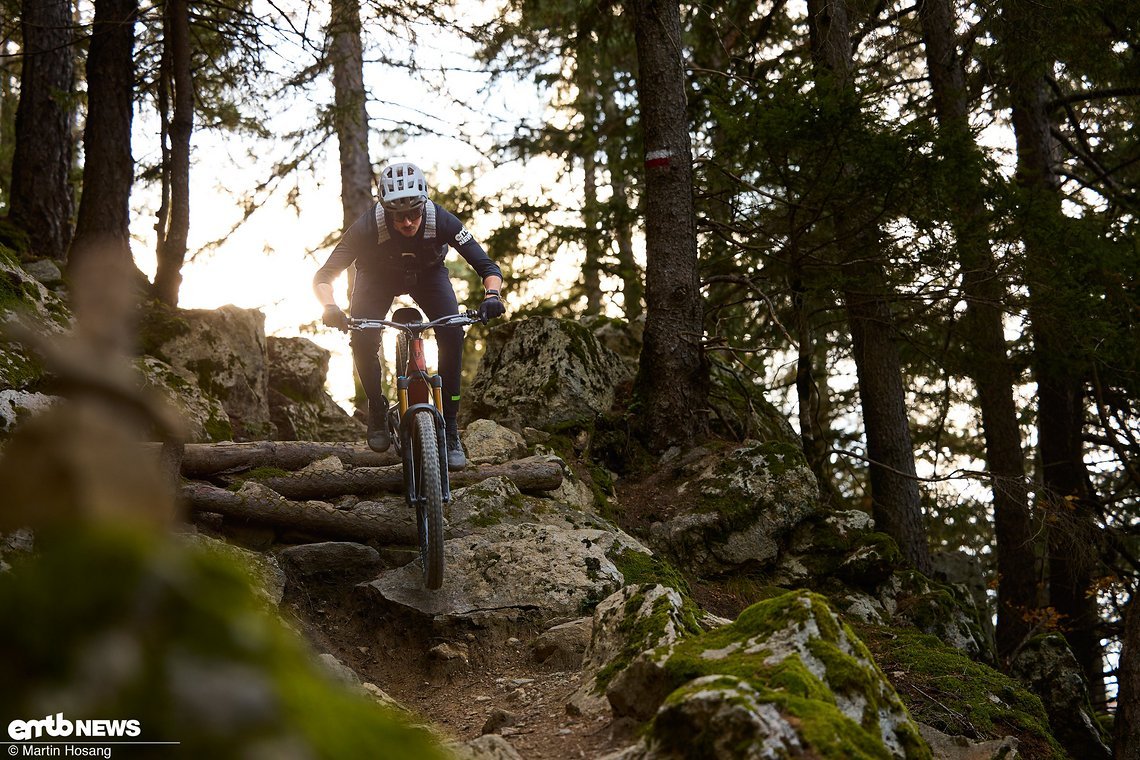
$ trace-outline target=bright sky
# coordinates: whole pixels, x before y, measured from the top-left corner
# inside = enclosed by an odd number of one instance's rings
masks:
[[[341,216],[338,154],[335,138],[326,144],[315,171],[299,173],[218,248],[185,266],[179,304],[182,308],[215,308],[227,304],[260,309],[266,314],[266,334],[286,336],[302,334],[334,352],[329,374],[330,392],[345,406],[352,393],[351,363],[345,335],[323,329],[301,332],[302,325],[319,322],[320,310],[311,290],[311,278],[330,250],[324,247],[309,255],[329,234],[339,231]],[[422,166],[434,187],[455,183],[454,166],[478,166],[477,191],[495,198],[507,186],[522,188],[536,199],[551,187],[560,165],[551,160],[530,159],[525,167],[510,165],[495,168],[486,160],[492,131],[501,133],[527,115],[542,119],[544,106],[530,82],[505,82],[488,91],[486,75],[451,70],[447,75],[448,92],[439,96],[403,71],[366,63],[365,84],[370,93],[369,114],[372,128],[391,128],[394,121],[412,121],[444,136],[413,136],[389,153],[374,134],[370,150],[374,165],[405,158]],[[195,131],[193,146],[190,252],[224,235],[242,216],[237,199],[268,177],[278,153],[249,156],[251,145],[224,133]],[[471,46],[451,31],[434,27],[422,28],[414,51],[416,63],[427,71],[458,68],[476,68],[470,57]],[[132,226],[136,262],[147,275],[154,275],[154,213],[158,198],[139,189],[133,199],[136,211]],[[309,99],[294,99],[282,107],[273,124],[280,134],[313,121],[316,108],[332,101],[331,83],[326,79],[316,84]],[[148,112],[136,114],[135,159],[153,161],[158,150],[156,119]],[[483,218],[471,224],[477,239],[494,227],[494,218]],[[288,208],[283,196],[295,186],[300,200],[295,208]],[[526,291],[515,284],[507,289],[508,300],[526,297]],[[348,306],[343,277],[336,287],[343,306]],[[366,38],[366,46],[404,44]],[[563,285],[555,280],[540,286],[542,290],[560,289]],[[462,139],[461,129],[476,136],[476,146]],[[453,251],[448,263],[463,261]],[[291,53],[282,53],[285,60],[300,60]],[[485,4],[475,4],[485,14]]]

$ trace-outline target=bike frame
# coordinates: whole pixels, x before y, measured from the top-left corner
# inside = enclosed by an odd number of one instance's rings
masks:
[[[481,322],[476,311],[470,310],[460,314],[450,315],[428,322],[401,322],[383,319],[349,319],[351,329],[381,329],[388,327],[401,331],[408,335],[408,359],[406,367],[396,369],[404,373],[397,376],[397,395],[400,421],[399,430],[406,495],[409,505],[418,505],[417,487],[412,459],[412,441],[414,422],[417,412],[429,411],[434,418],[440,464],[442,500],[445,504],[450,502],[450,485],[446,459],[445,423],[442,414],[442,380],[438,374],[430,374],[426,362],[423,333],[436,327],[456,325],[465,326]]]

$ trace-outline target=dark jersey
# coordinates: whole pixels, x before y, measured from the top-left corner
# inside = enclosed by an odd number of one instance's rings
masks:
[[[502,276],[501,270],[455,216],[432,201],[424,206],[423,220],[415,236],[406,237],[395,230],[389,217],[378,203],[354,222],[338,243],[323,266],[315,273],[314,282],[330,284],[355,261],[359,277],[390,277],[399,273],[419,271],[441,264],[446,256],[448,247],[453,247],[482,278],[492,275]]]

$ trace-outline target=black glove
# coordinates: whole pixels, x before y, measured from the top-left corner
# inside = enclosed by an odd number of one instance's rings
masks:
[[[329,304],[324,307],[322,321],[325,325],[344,332],[347,332],[349,328],[348,317],[340,307],[335,304]]]
[[[504,315],[506,310],[505,306],[497,292],[489,290],[478,310],[479,319],[484,323],[491,319],[495,319]]]

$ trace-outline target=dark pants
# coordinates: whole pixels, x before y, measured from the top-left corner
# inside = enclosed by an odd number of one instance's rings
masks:
[[[385,318],[396,296],[407,293],[424,312],[428,321],[459,313],[458,304],[446,267],[441,264],[415,274],[415,284],[407,285],[404,272],[380,273],[358,276],[350,301],[350,313],[353,318],[381,319]],[[459,406],[462,355],[464,334],[462,326],[439,327],[433,331],[438,350],[438,371],[442,381],[443,413],[449,432],[455,433]],[[355,366],[370,405],[387,404],[383,391],[378,353],[381,341],[381,330],[353,330],[350,340]]]

